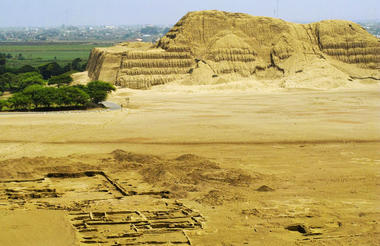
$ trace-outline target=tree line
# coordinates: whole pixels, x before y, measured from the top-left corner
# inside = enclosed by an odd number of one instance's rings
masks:
[[[51,62],[40,66],[36,68],[32,66],[28,65],[23,66],[17,69],[10,68],[6,67],[6,56],[1,54],[0,55],[0,95],[7,91],[13,93],[21,91],[30,85],[37,84],[44,85],[46,81],[49,85],[55,85],[59,86],[66,85],[72,82],[71,74],[78,71],[84,71],[87,64],[82,64],[82,60],[79,58],[74,59],[72,62],[62,67],[56,62]]]
[[[0,100],[0,111],[25,111],[48,110],[59,110],[67,108],[86,108],[105,100],[109,92],[115,90],[114,86],[108,83],[100,81],[94,81],[84,85],[64,86],[58,87],[54,87],[37,84],[30,85],[22,90],[15,93],[9,98],[6,100]]]
[[[45,110],[59,110],[67,108],[87,108],[98,104],[106,99],[109,92],[115,90],[114,86],[108,83],[100,81],[95,81],[91,82],[86,85],[76,85],[72,86],[68,85],[73,81],[71,74],[77,71],[84,71],[86,64],[82,64],[82,60],[78,57],[62,68],[57,62],[51,62],[40,66],[36,68],[30,65],[26,65],[17,69],[10,69],[6,67],[7,54],[0,54],[0,97],[4,92],[8,92],[11,96],[7,99],[0,100],[0,111],[22,111]]]
[[[0,53],[0,75],[7,73],[18,74],[28,72],[37,72],[42,75],[44,79],[48,79],[52,76],[56,76],[62,74],[70,72],[81,72],[86,70],[87,62],[83,62],[81,58],[77,58],[73,59],[69,64],[68,62],[65,66],[61,66],[56,62],[50,62],[46,64],[36,67],[29,65],[25,65],[19,68],[13,68],[7,67],[7,59],[9,59],[10,54]],[[19,56],[23,56],[20,53]]]

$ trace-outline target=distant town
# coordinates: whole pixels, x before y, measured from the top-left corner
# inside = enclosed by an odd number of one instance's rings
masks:
[[[86,42],[93,41],[107,41],[105,42],[114,41],[134,41],[155,42],[166,33],[170,30],[170,26],[147,25],[129,26],[114,26],[110,25],[102,26],[67,26],[63,25],[58,27],[16,27],[0,28],[0,42],[24,42],[59,41],[82,41]],[[363,21],[358,23],[364,27],[370,33],[380,38],[380,21]]]
[[[380,20],[378,21],[366,21],[358,22],[358,24],[362,25],[368,32],[380,38]]]
[[[67,26],[63,25],[58,27],[16,27],[0,28],[0,42],[30,42],[37,41],[35,42],[48,41],[82,41],[86,42],[93,41],[135,41],[154,42],[168,32],[170,28],[169,26],[146,25],[134,26],[114,26],[110,25],[104,26]]]

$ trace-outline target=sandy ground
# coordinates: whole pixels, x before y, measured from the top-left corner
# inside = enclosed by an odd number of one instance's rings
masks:
[[[171,192],[170,201],[179,200],[190,208],[200,212],[205,220],[203,229],[189,230],[187,234],[194,245],[380,245],[380,221],[379,175],[380,153],[380,93],[378,89],[356,89],[320,91],[316,90],[260,91],[229,85],[229,89],[224,88],[165,86],[143,91],[120,89],[109,100],[124,104],[124,109],[119,111],[101,112],[0,115],[0,179],[38,178],[49,172],[74,171],[84,171],[88,169],[100,169],[139,189],[166,189]],[[120,161],[118,156],[110,153],[117,149],[144,155],[138,158],[126,156]],[[31,220],[35,219],[34,208],[24,204],[14,208],[9,216],[19,216],[17,211],[22,208],[31,211]],[[188,152],[206,159],[190,158],[185,164],[173,159]],[[8,227],[1,232],[1,238],[11,238],[14,232]],[[9,202],[0,200],[0,212],[7,213]],[[132,197],[128,203],[143,207],[144,202]],[[70,236],[73,231],[61,234],[61,241]],[[31,230],[24,229],[24,233],[36,233],[40,229]],[[159,160],[151,159],[150,154],[156,155]],[[211,168],[205,166],[209,161],[213,163]],[[79,234],[69,239],[75,241]],[[24,245],[19,243],[7,245]]]
[[[16,211],[7,211],[1,210],[0,213],[1,232],[0,233],[0,245],[23,245],[28,246],[32,245],[36,246],[47,245],[78,245],[76,236],[71,227],[70,223],[66,220],[65,213],[61,211],[38,210],[30,211],[24,211],[20,210]]]

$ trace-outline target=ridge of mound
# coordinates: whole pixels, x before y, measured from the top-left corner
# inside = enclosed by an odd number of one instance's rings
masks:
[[[380,78],[380,40],[369,33],[359,25],[349,21],[331,20],[308,24],[296,24],[273,18],[252,16],[247,14],[223,12],[214,10],[191,12],[186,15],[155,45],[144,43],[126,43],[110,48],[97,48],[93,50],[90,56],[88,68],[90,77],[115,83],[117,85],[133,88],[147,88],[154,85],[163,84],[176,80],[202,81],[208,83],[214,83],[242,79],[268,79],[290,77],[309,69],[318,64],[319,68],[312,76],[326,76],[326,73],[319,74],[318,70],[326,69],[333,79],[338,72],[344,73],[338,79],[348,80],[352,78],[371,77]]]

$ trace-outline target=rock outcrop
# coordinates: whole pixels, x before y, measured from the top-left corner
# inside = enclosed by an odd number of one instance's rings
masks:
[[[248,78],[267,79],[289,77],[308,69],[318,63],[321,69],[330,69],[346,75],[348,79],[352,77],[380,77],[380,40],[370,34],[359,25],[348,21],[325,21],[309,24],[299,24],[291,23],[278,19],[252,16],[245,14],[215,11],[188,12],[157,44],[141,43],[125,43],[109,48],[96,48],[91,53],[88,66],[89,76],[93,79],[97,79],[112,82],[118,85],[133,88],[144,88],[177,80],[201,81],[208,83]]]

